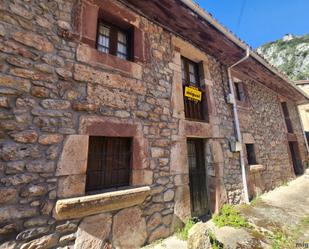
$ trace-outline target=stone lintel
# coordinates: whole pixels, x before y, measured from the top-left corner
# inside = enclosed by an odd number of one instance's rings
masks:
[[[213,136],[212,131],[212,125],[208,123],[204,122],[199,122],[193,121],[185,120],[181,122],[184,122],[185,131],[185,135],[188,137],[205,138],[210,138]]]
[[[254,144],[255,142],[255,140],[251,133],[243,133],[242,135],[243,139],[243,143],[248,144]]]
[[[208,58],[205,53],[204,53],[193,45],[192,45],[186,41],[181,38],[177,37],[178,36],[173,36],[172,39],[172,44],[180,51],[181,55],[195,62],[205,61],[205,63],[208,63]]]
[[[250,165],[250,173],[253,173],[263,171],[267,168],[266,167],[265,165],[255,164],[257,165]]]
[[[126,189],[99,194],[86,196],[67,199],[59,200],[57,201],[55,209],[54,217],[59,220],[70,219],[75,218],[79,218],[100,213],[107,212],[115,210],[119,210],[125,208],[141,204],[150,193],[151,190],[149,186],[145,186],[143,187]]]

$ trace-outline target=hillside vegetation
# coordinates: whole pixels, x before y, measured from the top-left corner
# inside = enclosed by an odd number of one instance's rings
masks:
[[[309,34],[302,36],[294,36],[289,34],[284,36],[283,38],[273,42],[267,43],[257,49],[257,52],[270,62],[271,64],[275,66],[281,71],[287,75],[291,80],[309,80]]]

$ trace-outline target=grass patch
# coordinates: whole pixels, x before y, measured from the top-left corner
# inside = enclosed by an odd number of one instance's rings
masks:
[[[289,184],[289,182],[287,181],[283,181],[282,186],[288,186]]]
[[[183,228],[178,230],[176,233],[176,235],[179,239],[183,240],[187,240],[188,239],[188,235],[189,231],[193,226],[196,222],[197,221],[193,218],[189,218],[191,219],[188,219]]]
[[[303,219],[301,223],[303,225],[309,225],[309,216],[304,218]]]
[[[240,214],[236,209],[234,206],[228,204],[224,204],[218,215],[214,215],[212,219],[214,223],[217,227],[229,226],[237,228],[245,227],[249,227],[249,225],[246,219],[240,215]]]
[[[288,230],[284,231],[281,229],[276,230],[273,234],[268,234],[267,237],[270,241],[271,243],[272,249],[294,249],[297,242],[297,241],[301,235],[303,235],[304,231],[308,229],[309,227],[309,216],[303,218],[300,222],[300,223],[293,227]]]
[[[223,249],[223,245],[219,242],[218,241],[215,236],[211,231],[207,231],[207,234],[210,240],[210,242],[212,246],[213,249]]]
[[[274,233],[270,235],[270,234],[267,236],[269,240],[270,238],[272,249],[277,249],[290,248],[290,245],[289,245],[291,241],[289,240],[287,235],[282,231],[279,230]]]
[[[255,206],[262,202],[261,196],[260,198],[259,196],[254,198],[250,201],[250,205],[252,206]]]

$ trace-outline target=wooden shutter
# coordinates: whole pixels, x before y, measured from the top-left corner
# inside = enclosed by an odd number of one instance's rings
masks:
[[[133,58],[132,58],[134,62],[145,62],[145,55],[144,46],[145,48],[144,41],[144,34],[142,30],[136,27],[134,27],[133,30],[132,42],[132,46],[131,50],[132,52]]]

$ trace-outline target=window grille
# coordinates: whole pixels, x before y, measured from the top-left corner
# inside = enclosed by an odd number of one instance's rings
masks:
[[[101,190],[126,186],[130,185],[131,166],[131,146],[132,140],[131,138],[109,137],[90,136],[89,140],[88,159],[87,171],[86,186],[86,192],[93,191]]]

